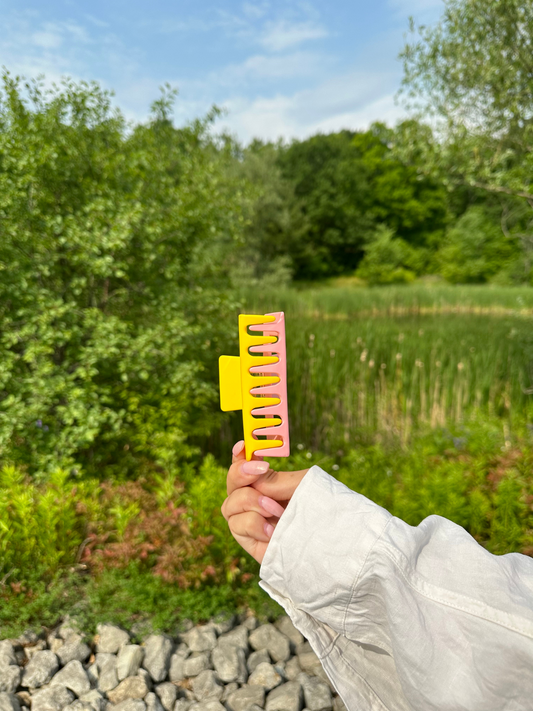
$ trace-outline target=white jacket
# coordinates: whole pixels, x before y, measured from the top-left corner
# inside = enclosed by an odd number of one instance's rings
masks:
[[[430,516],[413,528],[363,496],[350,490],[315,465],[305,475],[278,523],[261,566],[261,586],[286,610],[296,627],[308,639],[349,711],[533,711],[533,559],[520,554],[492,555],[479,545],[463,528],[439,516]]]

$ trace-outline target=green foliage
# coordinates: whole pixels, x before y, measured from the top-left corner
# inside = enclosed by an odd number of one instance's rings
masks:
[[[401,238],[395,238],[393,232],[382,225],[376,231],[375,235],[366,247],[365,254],[356,272],[357,276],[372,285],[379,284],[392,284],[411,283],[417,275],[406,266],[412,264],[416,257],[413,249]]]
[[[446,0],[442,17],[435,26],[411,27],[412,38],[403,51],[404,85],[410,104],[418,109],[418,115],[436,117],[441,136],[440,151],[425,152],[422,163],[428,171],[435,170],[451,188],[460,185],[500,200],[501,222],[507,237],[516,241],[522,253],[520,276],[522,282],[530,282],[533,263],[533,233],[531,227],[531,175],[533,164],[532,138],[533,84],[530,61],[533,32],[533,0]]]
[[[155,105],[148,124],[128,127],[122,115],[111,106],[109,95],[94,84],[68,82],[46,93],[37,82],[24,85],[5,73],[0,98],[0,334],[0,457],[27,466],[30,472],[44,475],[58,466],[94,473],[135,472],[146,460],[170,469],[192,451],[187,438],[208,431],[216,420],[212,406],[217,396],[214,380],[216,351],[224,337],[224,317],[233,302],[226,286],[223,255],[231,253],[241,236],[244,200],[241,183],[228,179],[226,165],[231,156],[209,137],[209,119],[178,130],[169,119],[173,96],[167,93]]]
[[[439,252],[440,272],[447,280],[453,283],[482,283],[488,281],[502,270],[511,259],[513,255],[512,245],[502,239],[501,230],[480,206],[469,208],[449,231],[445,241]]]

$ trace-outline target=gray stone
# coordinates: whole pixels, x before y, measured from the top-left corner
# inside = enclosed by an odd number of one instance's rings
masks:
[[[189,707],[189,711],[226,711],[225,707],[221,703],[215,699],[210,699],[195,703],[194,703]]]
[[[127,699],[115,705],[110,707],[108,706],[109,711],[146,711],[146,705],[144,701],[140,699]]]
[[[66,640],[73,635],[80,635],[81,631],[80,626],[77,620],[67,615],[63,622],[57,630],[57,635],[64,640]]]
[[[285,663],[285,674],[288,680],[295,680],[302,671],[299,661],[297,657],[292,657]]]
[[[26,631],[22,633],[18,639],[19,644],[23,646],[35,644],[39,640],[39,635],[35,631],[31,629],[27,629]]]
[[[224,689],[220,700],[223,705],[227,700],[230,694],[231,694],[239,688],[239,684],[235,682],[231,682],[224,685]]]
[[[250,634],[249,640],[250,644],[254,650],[267,649],[270,655],[275,662],[282,661],[286,661],[290,656],[290,646],[289,639],[271,624],[266,624],[259,627]]]
[[[149,689],[143,677],[133,676],[122,680],[117,687],[107,693],[109,700],[116,705],[128,699],[143,699],[149,691]]]
[[[312,649],[310,643],[306,641],[296,647],[296,651],[301,669],[305,672],[316,674],[316,669],[321,666],[320,660]]]
[[[301,711],[302,707],[302,689],[299,683],[295,681],[290,681],[272,690],[268,695],[265,707],[266,711]]]
[[[145,682],[149,690],[151,691],[153,687],[153,681],[150,675],[146,670],[141,668],[137,673],[137,676],[143,679]]]
[[[245,653],[247,653],[249,649],[248,642],[248,637],[249,633],[247,627],[240,625],[229,632],[220,636],[218,642],[220,644],[230,644],[242,648]]]
[[[282,633],[286,636],[295,647],[300,644],[304,642],[304,637],[297,629],[293,624],[290,618],[286,615],[279,618],[275,623],[275,627]]]
[[[61,648],[64,644],[64,640],[63,640],[59,637],[52,637],[49,642],[49,649],[55,653],[57,653],[57,650]]]
[[[219,682],[218,678],[215,672],[211,670],[207,670],[202,672],[192,680],[192,688],[196,700],[201,701],[208,698],[214,698],[218,700],[221,698],[223,692],[223,688]]]
[[[99,676],[99,671],[96,662],[92,664],[87,668],[87,674],[90,681],[94,687],[97,683]]]
[[[12,665],[0,668],[0,692],[13,693],[15,692],[20,683],[22,675],[22,670],[17,666]]]
[[[22,709],[31,707],[31,696],[28,690],[18,691],[15,695],[20,703]]]
[[[262,663],[270,663],[271,659],[269,654],[266,649],[262,649],[251,653],[247,660],[247,666],[250,673],[252,673],[257,666]]]
[[[186,678],[185,669],[185,661],[189,652],[186,645],[180,645],[181,649],[180,648],[171,656],[168,675],[170,681],[175,682],[181,681]]]
[[[118,654],[117,661],[117,676],[120,681],[130,676],[136,675],[141,666],[145,650],[139,645],[127,644],[122,646]]]
[[[226,643],[220,645],[213,650],[212,657],[213,665],[221,681],[226,683],[234,681],[241,683],[245,683],[247,679],[248,675],[246,664],[246,657],[243,649]]]
[[[63,666],[74,660],[83,662],[90,656],[91,651],[88,645],[83,642],[83,638],[79,635],[71,635],[57,651],[56,654]]]
[[[107,703],[103,695],[102,695],[98,690],[94,689],[80,697],[80,700],[91,705],[94,711],[104,711],[105,707]]]
[[[116,654],[122,646],[129,643],[129,634],[125,631],[116,626],[109,624],[99,624],[97,627],[98,636],[97,648],[97,652]]]
[[[91,685],[87,674],[80,661],[72,660],[65,667],[55,674],[51,681],[51,685],[62,685],[74,692],[78,697],[90,691]]]
[[[263,688],[258,686],[251,686],[245,685],[228,696],[226,704],[229,711],[249,711],[252,706],[256,705],[260,707],[264,706],[265,693]]]
[[[217,643],[217,639],[215,629],[211,626],[207,626],[200,627],[194,627],[182,637],[192,652],[204,652],[213,650]]]
[[[307,678],[303,679],[304,675],[300,675],[298,678],[302,686],[303,690],[306,707],[310,711],[331,711],[333,705],[331,692],[329,686],[318,678],[305,675]]]
[[[253,616],[249,616],[244,619],[242,624],[250,631],[255,630],[259,625],[259,623],[256,617],[252,615]]]
[[[155,692],[159,698],[165,711],[172,711],[178,695],[178,688],[173,683],[167,682],[159,684],[155,687]]]
[[[0,642],[0,668],[11,665],[17,665],[17,660],[13,643],[9,640],[4,640]]]
[[[20,704],[18,698],[14,694],[5,692],[0,692],[0,711],[20,711]],[[2,673],[0,669],[0,674]]]
[[[83,702],[78,699],[72,703],[64,707],[63,711],[93,711],[93,707],[89,704],[85,702]]]
[[[95,660],[99,673],[97,685],[98,690],[102,692],[108,692],[112,690],[117,686],[119,682],[116,669],[117,658],[114,654],[108,653],[97,653]]]
[[[282,676],[277,671],[272,664],[263,662],[257,666],[251,675],[248,681],[250,685],[254,685],[262,686],[266,692],[270,691],[281,684],[283,680]]]
[[[191,677],[196,676],[203,671],[209,669],[213,668],[209,654],[205,653],[198,653],[184,660],[183,668],[185,677]]]
[[[186,698],[181,698],[176,701],[174,708],[174,711],[189,711],[190,707],[196,703],[191,700]]]
[[[164,711],[163,707],[157,695],[154,692],[150,692],[145,696],[144,701],[146,705],[147,711]]]
[[[37,652],[24,668],[21,685],[33,688],[38,688],[49,682],[59,667],[57,656],[52,652],[48,650]]]
[[[145,641],[144,645],[145,649],[145,654],[143,662],[143,666],[150,674],[154,682],[160,682],[166,679],[169,667],[173,646],[172,640],[167,635],[150,635]]]
[[[213,618],[212,623],[217,635],[221,635],[226,633],[232,630],[236,623],[236,615],[229,615],[224,613],[220,613]]]
[[[32,695],[31,704],[32,711],[60,711],[74,701],[74,695],[63,686],[49,686],[44,689],[39,690]]]
[[[24,652],[26,659],[30,660],[37,652],[47,650],[47,645],[45,640],[40,639],[34,645],[25,647]]]

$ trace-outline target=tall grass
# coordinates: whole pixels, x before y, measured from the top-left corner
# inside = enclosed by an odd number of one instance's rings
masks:
[[[406,446],[415,430],[443,428],[480,417],[500,418],[502,428],[509,432],[515,422],[523,422],[533,419],[533,289],[416,286],[375,289],[334,288],[249,294],[246,311],[260,313],[285,309],[287,326],[289,415],[292,441],[328,453],[362,439],[395,438]],[[224,448],[240,434],[240,418],[234,415],[223,430]]]

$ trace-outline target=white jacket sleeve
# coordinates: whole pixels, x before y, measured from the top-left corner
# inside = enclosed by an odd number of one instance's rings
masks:
[[[413,528],[363,496],[355,493],[315,466],[305,475],[276,527],[261,567],[261,586],[286,610],[296,627],[306,636],[349,711],[533,711],[533,559],[514,553],[501,556],[491,555],[461,527],[439,516],[430,516]]]

